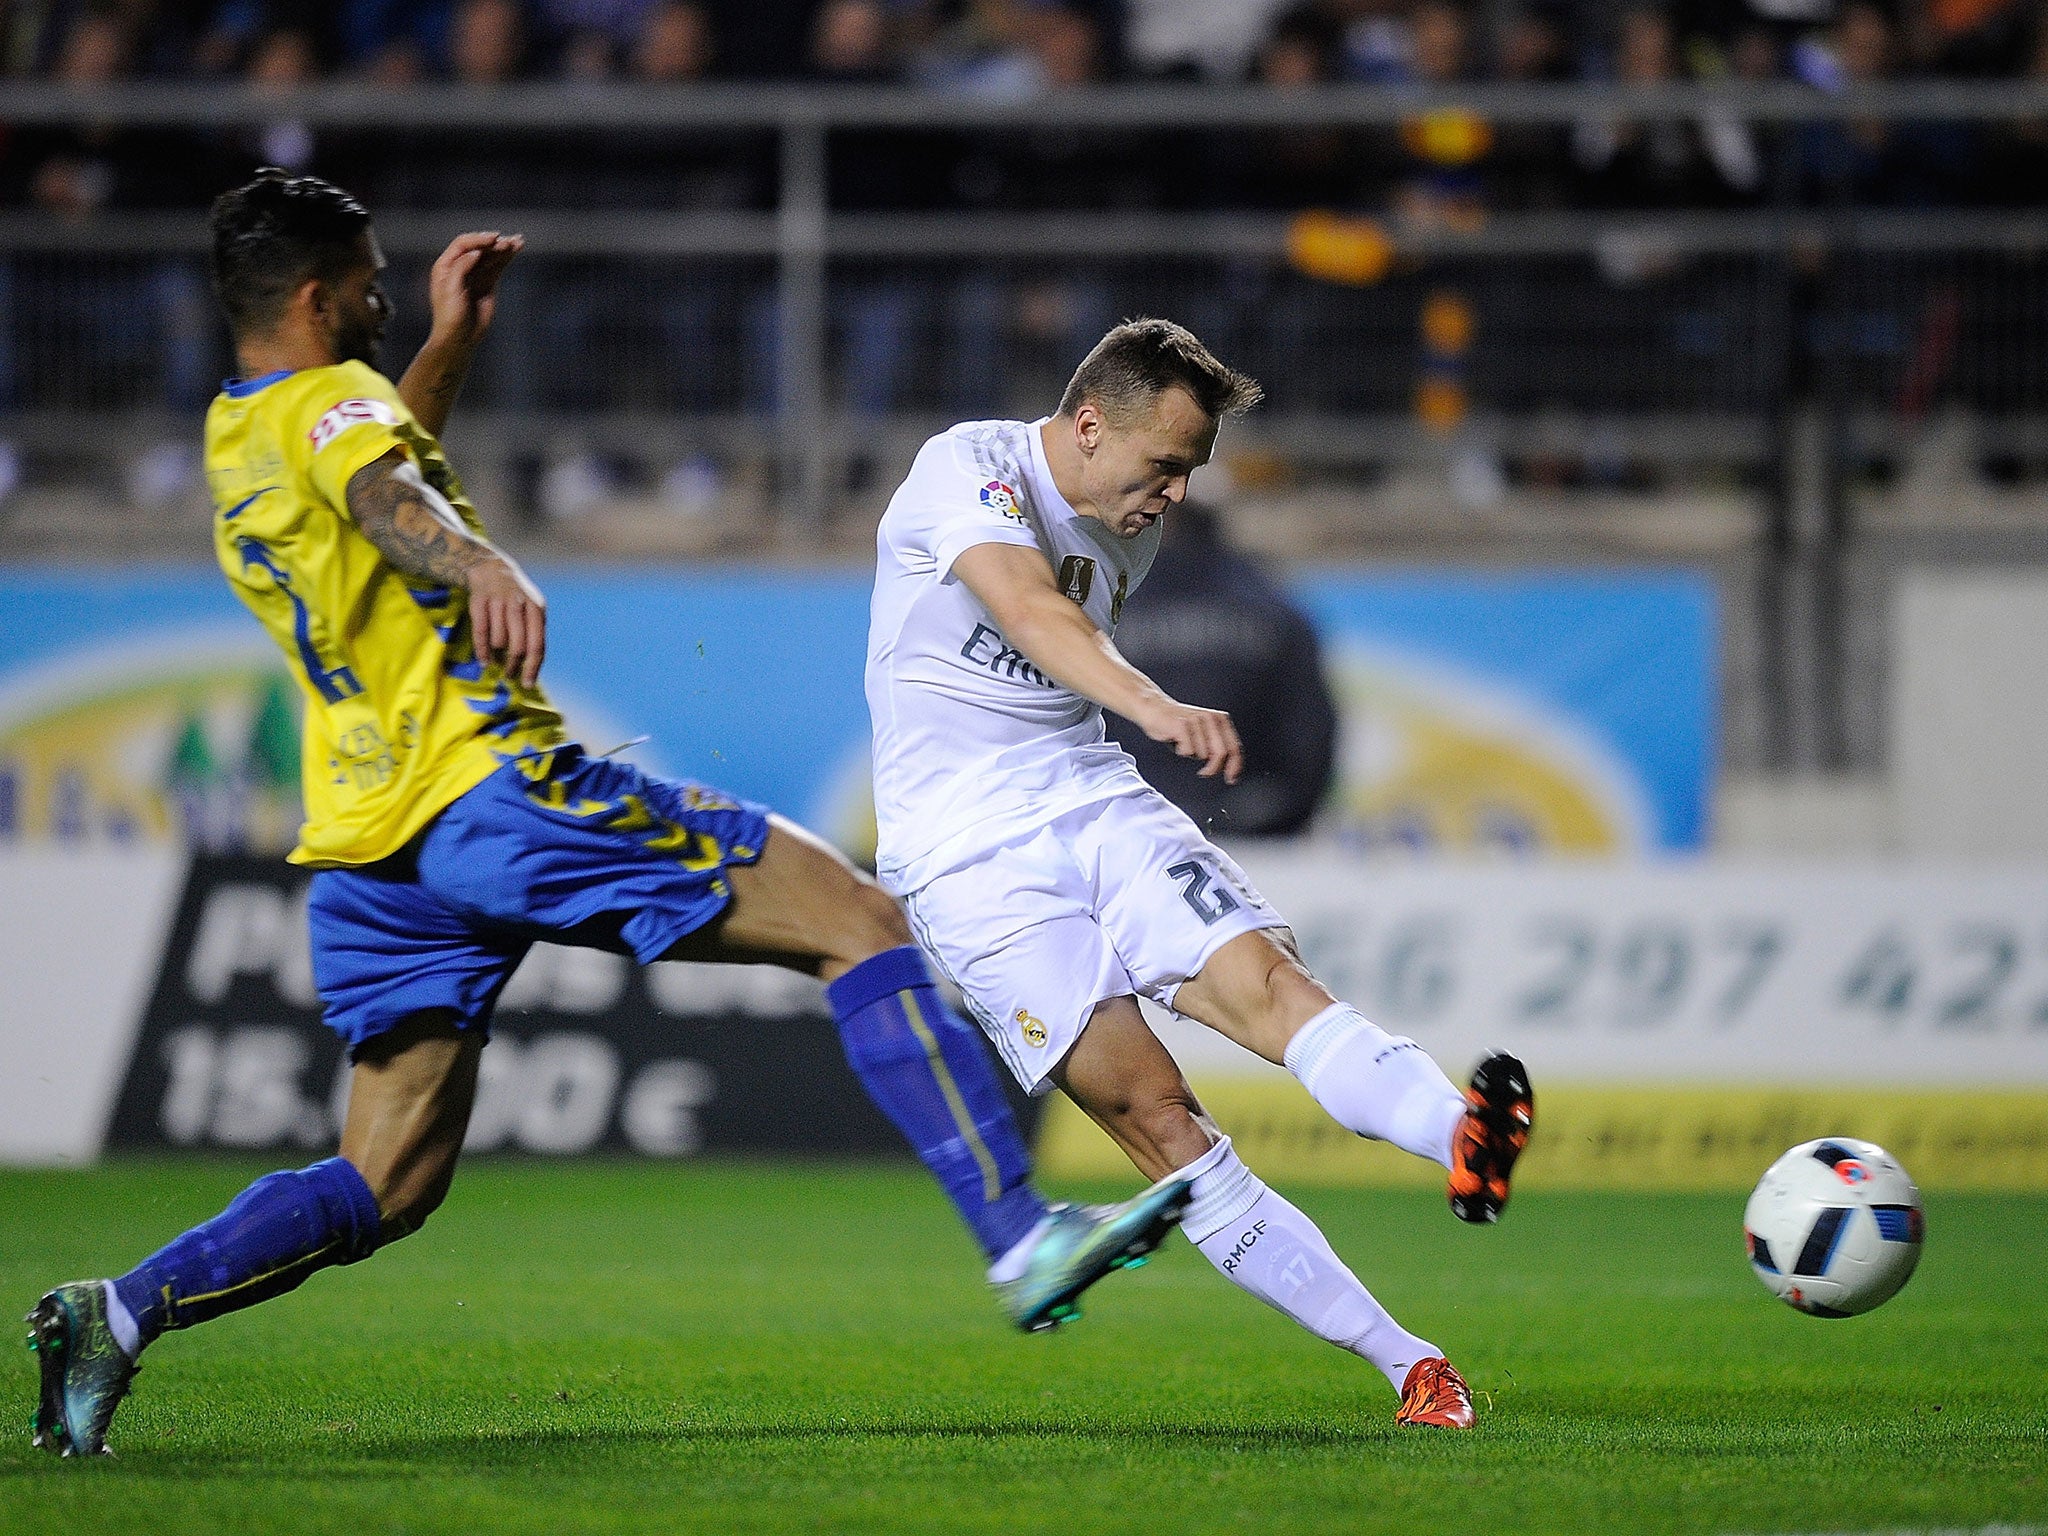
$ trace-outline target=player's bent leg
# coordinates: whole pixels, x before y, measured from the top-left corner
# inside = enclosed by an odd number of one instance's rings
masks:
[[[1122,1147],[1144,1173],[1187,1179],[1193,1195],[1182,1222],[1191,1241],[1225,1277],[1318,1336],[1373,1363],[1399,1393],[1426,1362],[1443,1360],[1441,1350],[1401,1328],[1340,1260],[1310,1219],[1258,1179],[1209,1120],[1165,1048],[1145,1023],[1133,998],[1120,998],[1101,1004],[1055,1076],[1062,1089]]]
[[[118,1279],[75,1282],[52,1289],[29,1315],[31,1347],[39,1354],[40,1397],[33,1429],[34,1444],[67,1455],[101,1454],[112,1417],[139,1368],[139,1355],[156,1337],[283,1295],[323,1268],[355,1262],[416,1227],[446,1192],[474,1093],[479,1036],[457,1032],[451,1016],[430,1013],[370,1040],[359,1050],[341,1155],[304,1168],[270,1173],[246,1188],[221,1214],[183,1234]]]
[[[1048,1205],[1031,1185],[1029,1153],[978,1031],[958,1017],[939,994],[899,906],[889,894],[824,841],[777,815],[757,862],[728,870],[733,899],[716,923],[677,944],[670,958],[775,962],[823,976],[847,1060],[871,1098],[895,1124],[941,1185],[993,1264],[1018,1251],[1048,1219]]]
[[[1460,1093],[1416,1041],[1389,1034],[1329,994],[1305,968],[1284,929],[1244,933],[1222,946],[1174,996],[1174,1007],[1290,1070],[1334,1119],[1359,1135],[1388,1142],[1446,1167],[1451,1208],[1465,1221],[1492,1222],[1507,1201],[1511,1171],[1531,1129],[1533,1105],[1526,1072],[1515,1058],[1496,1053],[1481,1062],[1466,1093]]]
[[[437,1011],[419,1014],[387,1033],[373,1037],[357,1049],[351,1076],[349,1104],[340,1144],[341,1156],[357,1169],[372,1192],[380,1214],[379,1246],[415,1232],[443,1201],[452,1181],[475,1099],[482,1041],[478,1032],[462,1028],[451,1013]]]

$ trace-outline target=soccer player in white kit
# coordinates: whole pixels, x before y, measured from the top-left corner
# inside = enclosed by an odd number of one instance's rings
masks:
[[[1533,1098],[1522,1063],[1500,1053],[1485,1058],[1462,1095],[1414,1040],[1390,1036],[1325,990],[1304,966],[1284,924],[1235,863],[1139,776],[1131,759],[1104,735],[1105,707],[1234,782],[1242,750],[1228,715],[1176,702],[1118,655],[1110,637],[1195,469],[1209,460],[1221,421],[1256,404],[1260,387],[1224,366],[1184,327],[1153,318],[1114,328],[1082,364],[1050,419],[967,423],[927,441],[881,522],[865,684],[873,723],[879,878],[904,901],[923,945],[959,987],[1014,1075],[1034,1095],[1058,1085],[1151,1177],[1193,1181],[1183,1230],[1225,1276],[1316,1334],[1378,1366],[1401,1396],[1397,1422],[1470,1428],[1471,1394],[1441,1350],[1401,1327],[1343,1264],[1311,1221],[1243,1165],[1138,1011],[1141,996],[1195,1019],[1291,1071],[1340,1124],[1446,1166],[1453,1210],[1468,1222],[1495,1220],[1532,1124]]]

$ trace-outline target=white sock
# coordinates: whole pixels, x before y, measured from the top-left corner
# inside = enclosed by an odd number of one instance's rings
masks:
[[[1443,1354],[1436,1346],[1403,1330],[1335,1254],[1319,1230],[1305,1214],[1270,1189],[1237,1158],[1227,1137],[1180,1174],[1193,1180],[1193,1196],[1182,1220],[1183,1229],[1208,1260],[1231,1281],[1320,1337],[1369,1361],[1385,1374],[1398,1393],[1415,1362]]]
[[[990,1284],[1003,1284],[1018,1278],[1024,1273],[1037,1243],[1051,1223],[1053,1217],[1049,1214],[1039,1220],[1027,1234],[995,1260],[986,1271],[986,1278]]]
[[[1360,1136],[1382,1140],[1449,1168],[1455,1131],[1467,1108],[1465,1098],[1414,1039],[1391,1036],[1346,1004],[1338,1003],[1318,1014],[1295,1035],[1284,1052],[1284,1063],[1332,1118]]]
[[[120,1299],[111,1281],[102,1281],[107,1308],[109,1327],[118,1345],[131,1360],[138,1358],[141,1345],[139,1327],[133,1316]]]

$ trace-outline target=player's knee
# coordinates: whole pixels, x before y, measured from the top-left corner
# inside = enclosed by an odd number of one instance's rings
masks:
[[[845,909],[848,954],[846,958],[853,963],[884,951],[912,944],[914,939],[900,906],[880,885],[865,877],[859,877],[849,891]]]
[[[1155,1138],[1176,1136],[1197,1121],[1202,1110],[1191,1091],[1184,1083],[1134,1094],[1129,1116],[1134,1123],[1155,1134]]]
[[[1202,1127],[1202,1108],[1184,1082],[1157,1085],[1129,1084],[1105,1109],[1118,1126],[1123,1142],[1146,1150],[1144,1166],[1165,1169],[1181,1166],[1202,1154],[1212,1140]]]
[[[1331,1005],[1332,997],[1288,947],[1276,942],[1262,956],[1247,994],[1237,1000],[1241,1013],[1238,1023],[1243,1032],[1255,1041],[1268,1040],[1281,1050],[1300,1023]]]

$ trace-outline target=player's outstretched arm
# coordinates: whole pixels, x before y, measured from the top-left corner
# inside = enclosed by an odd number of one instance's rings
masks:
[[[477,348],[494,317],[497,285],[507,267],[523,247],[523,236],[489,232],[469,232],[456,237],[432,266],[429,285],[431,328],[429,337],[397,385],[399,393],[420,424],[437,437],[442,434]]]
[[[467,527],[446,499],[426,483],[416,464],[402,451],[396,449],[354,473],[346,488],[349,514],[394,568],[407,575],[465,590],[478,657],[500,663],[508,676],[534,687],[544,659],[546,642],[546,604],[538,589],[510,557]]]
[[[1035,548],[993,543],[972,546],[958,557],[952,569],[987,610],[1005,637],[1048,677],[1135,723],[1153,740],[1172,744],[1178,756],[1202,760],[1201,775],[1236,783],[1242,771],[1242,746],[1228,714],[1192,706],[1174,700],[1126,660],[1080,606],[1060,592],[1047,561]]]

